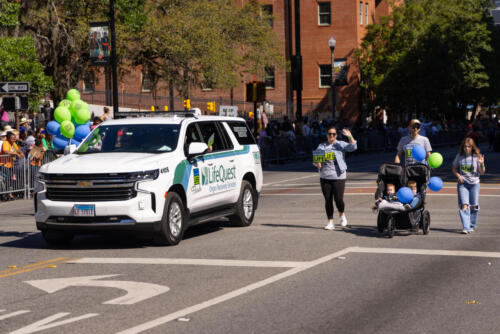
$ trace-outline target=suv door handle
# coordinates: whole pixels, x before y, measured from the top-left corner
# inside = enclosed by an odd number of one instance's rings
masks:
[[[234,163],[234,159],[232,159],[228,161],[232,163],[233,161]]]
[[[206,165],[211,166],[213,165],[213,163],[209,163]]]

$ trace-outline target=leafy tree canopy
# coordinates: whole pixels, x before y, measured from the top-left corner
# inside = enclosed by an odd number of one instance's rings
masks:
[[[493,26],[487,9],[491,4],[489,0],[407,0],[403,6],[393,6],[393,15],[382,19],[380,23],[369,26],[365,37],[357,54],[363,76],[363,84],[373,104],[381,104],[396,110],[416,111],[420,115],[438,112],[453,113],[462,106],[484,102],[492,97],[492,91],[499,90],[495,79],[494,60],[492,56],[496,51],[492,45],[492,32]]]
[[[173,84],[181,94],[188,95],[189,88],[204,82],[215,88],[234,87],[237,83],[240,75],[245,73],[260,74],[265,66],[286,66],[273,31],[261,17],[260,8],[257,2],[253,0],[242,7],[237,7],[232,0],[115,0],[115,7],[117,51],[120,73],[126,73],[130,66],[140,65],[152,74],[155,84],[161,79]],[[108,21],[109,2],[98,0],[41,0],[33,1],[21,0],[19,11],[16,33],[33,36],[41,63],[54,82],[53,98],[60,100],[68,89],[75,86],[89,68],[89,41],[88,36],[89,22]],[[0,4],[11,3],[7,0],[0,0]]]

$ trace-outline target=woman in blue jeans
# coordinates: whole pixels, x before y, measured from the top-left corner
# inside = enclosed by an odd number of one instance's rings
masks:
[[[455,158],[452,165],[452,171],[458,179],[457,190],[458,195],[459,213],[463,227],[462,234],[468,234],[476,230],[477,226],[479,208],[480,175],[485,173],[484,157],[480,152],[472,138],[465,138],[461,144],[459,152]]]

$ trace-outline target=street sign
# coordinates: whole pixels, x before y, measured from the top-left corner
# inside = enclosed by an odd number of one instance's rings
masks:
[[[29,93],[30,91],[29,83],[27,82],[0,82],[0,93],[5,93],[9,94],[16,93]]]
[[[236,106],[231,106],[221,105],[219,109],[219,115],[222,116],[237,117],[238,115],[238,107]]]

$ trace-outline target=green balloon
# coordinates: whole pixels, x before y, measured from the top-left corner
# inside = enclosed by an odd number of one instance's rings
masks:
[[[88,143],[84,142],[85,143],[82,143],[78,150],[78,152],[86,152],[88,149]]]
[[[68,120],[66,120],[62,122],[60,127],[60,131],[63,136],[69,139],[71,139],[74,135],[75,131],[75,127],[73,123],[70,121]]]
[[[437,168],[441,166],[443,162],[443,158],[441,154],[437,152],[435,152],[430,155],[428,159],[429,166],[432,168]]]
[[[80,109],[74,113],[74,119],[77,124],[83,124],[87,123],[90,119],[91,115],[89,110],[87,109]]]
[[[74,89],[69,89],[66,95],[66,99],[70,100],[71,101],[79,100],[80,98],[80,94],[78,90]]]
[[[79,110],[87,108],[88,110],[88,105],[83,101],[79,99],[80,100],[77,100],[73,101],[69,107],[69,109],[72,115],[74,116],[77,112]]]
[[[71,113],[68,108],[63,106],[60,106],[56,108],[54,112],[54,117],[56,120],[58,122],[62,124],[63,121],[70,121],[71,119]]]
[[[62,102],[61,100],[58,106],[62,106],[70,108],[68,107],[71,105],[71,101],[67,99],[63,99]]]

